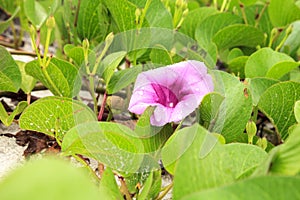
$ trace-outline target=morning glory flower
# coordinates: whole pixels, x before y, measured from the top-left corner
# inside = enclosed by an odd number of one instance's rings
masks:
[[[156,107],[150,119],[151,124],[155,126],[162,126],[170,122],[179,122],[195,110],[199,105],[202,99],[207,93],[212,92],[214,88],[212,78],[207,72],[207,68],[203,62],[190,60],[163,67],[162,67],[140,73],[136,80],[133,92],[129,105],[129,111],[136,114],[142,114],[148,106],[154,106]]]

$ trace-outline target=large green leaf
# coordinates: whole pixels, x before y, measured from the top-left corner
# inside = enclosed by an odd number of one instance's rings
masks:
[[[67,131],[74,126],[81,123],[89,121],[95,121],[97,120],[95,115],[90,108],[78,101],[67,98],[59,97],[46,97],[36,101],[25,109],[20,118],[20,126],[22,129],[38,131],[52,136],[56,133],[61,139]]]
[[[184,20],[179,30],[179,32],[180,32],[192,38],[195,38],[195,32],[197,32],[197,28],[198,24],[200,24],[208,17],[212,15],[217,13],[217,11],[215,8],[211,7],[201,7],[194,10],[190,11]]]
[[[172,17],[168,10],[167,10],[163,4],[160,0],[151,0],[145,16],[145,18],[150,26],[151,27],[158,27],[171,29],[173,28]],[[131,2],[137,5],[137,7],[142,8],[144,8],[147,1],[148,0],[128,0]]]
[[[90,200],[103,199],[104,197],[100,195],[97,188],[88,175],[81,170],[64,161],[53,158],[46,158],[28,162],[24,165],[7,176],[0,184],[0,198],[4,200],[16,200],[20,199],[27,200],[39,199],[50,200],[56,199],[73,200],[89,199]]]
[[[104,199],[109,199],[109,198],[117,200],[122,200],[124,199],[121,194],[115,178],[114,174],[110,168],[106,168],[104,172],[101,176],[101,181],[99,186],[100,192],[101,195],[105,197]]]
[[[281,51],[282,51],[293,57],[296,57],[297,53],[298,48],[299,50],[300,44],[300,20],[296,21],[291,24],[292,26],[292,31],[290,35],[288,36],[283,45],[281,49]]]
[[[214,58],[215,64],[217,60],[217,47],[215,43],[213,42],[213,38],[217,32],[230,25],[237,24],[242,22],[241,18],[235,15],[228,13],[217,13],[219,14],[212,15],[203,20],[202,22],[197,25],[195,34],[195,38],[200,45],[205,49],[207,50],[210,55]]]
[[[119,65],[124,58],[126,54],[125,50],[120,52],[117,52],[110,54],[102,60],[100,64],[97,69],[97,74],[99,75],[105,80],[106,84],[108,84],[112,76]]]
[[[249,83],[249,87],[248,87],[250,91],[252,98],[252,102],[253,106],[257,106],[261,96],[268,88],[275,84],[279,82],[280,81],[272,79],[266,78],[262,78],[258,77],[260,78],[255,78],[247,79],[248,83]]]
[[[279,200],[292,199],[299,198],[300,194],[298,189],[300,186],[300,177],[288,177],[270,176],[261,177],[253,178],[242,181],[237,182],[228,186],[216,188],[200,192],[192,193],[188,195],[181,199],[188,200],[195,200],[202,199],[219,200],[219,199],[226,200],[241,200],[239,199],[248,200],[256,199],[273,200]]]
[[[273,0],[269,2],[271,3],[270,4],[268,9],[268,13],[271,21],[273,25],[279,27],[284,26],[298,19],[300,19],[300,8],[295,5],[295,1],[293,0],[284,0],[286,1],[278,0]]]
[[[289,70],[294,69],[295,65],[292,58],[287,55],[283,53],[280,53],[275,51],[270,48],[262,48],[251,55],[246,63],[245,68],[245,74],[247,78],[260,77],[264,77],[268,76],[270,78],[279,78],[283,75]],[[278,64],[280,66],[274,66]],[[281,64],[280,65],[281,62],[285,62]]]
[[[24,11],[26,16],[31,23],[39,30],[49,16],[54,14],[54,13],[58,7],[59,3],[59,0],[50,0],[42,1],[28,0],[24,0]]]
[[[231,25],[219,31],[213,38],[213,42],[215,42],[219,50],[222,50],[238,46],[253,47],[264,44],[263,43],[265,38],[264,33],[260,30],[252,26],[248,25],[241,24],[237,24],[235,25]]]
[[[205,19],[200,23],[198,25],[195,33],[195,37],[198,42],[202,45],[207,46],[212,43],[212,40],[214,36],[217,32],[230,25],[242,23],[242,19],[238,16],[230,13],[219,13],[210,16]]]
[[[112,94],[117,92],[123,88],[124,88],[133,82],[134,82],[137,76],[141,71],[142,73],[142,66],[134,66],[134,67],[119,71],[114,73],[111,78],[107,86],[107,90],[108,94]]]
[[[37,81],[36,80],[36,79],[31,76],[27,75],[25,71],[25,67],[26,63],[20,61],[16,61],[17,65],[18,64],[22,77],[21,88],[24,92],[24,93],[29,94],[31,92],[35,85]]]
[[[126,31],[129,30],[136,28],[136,21],[135,23],[136,15],[135,17],[136,6],[130,2],[126,0],[111,0],[103,2],[105,3],[113,18],[120,32]]]
[[[37,60],[27,63],[25,67],[26,73],[39,80],[50,90],[53,94],[58,96],[73,97],[77,95],[80,89],[81,84],[81,80],[79,75],[78,70],[75,66],[70,63],[60,59],[56,58],[52,58],[50,63],[45,70],[49,76],[50,80],[47,77],[43,71]]]
[[[222,186],[232,183],[239,179],[249,176],[251,173],[267,156],[266,152],[257,146],[237,143],[224,145],[221,145],[216,138],[205,129],[196,124],[188,128],[189,137],[186,137],[186,132],[184,130],[173,133],[178,136],[171,137],[163,151],[163,162],[172,158],[175,160],[178,159],[175,170],[174,181],[173,198],[178,199],[191,193]],[[174,148],[175,154],[167,151]],[[185,173],[188,171],[193,173]]]
[[[300,99],[300,83],[292,82],[282,82],[272,86],[265,91],[261,97],[258,106],[259,108],[271,121],[274,124],[277,131],[281,136],[284,140],[288,135],[288,128],[292,125],[296,123],[295,117],[293,112],[295,102]]]
[[[134,132],[126,126],[119,124],[108,122],[89,122],[87,123],[80,124],[74,127],[65,135],[62,145],[62,151],[66,153],[71,155],[75,154],[79,154],[91,157],[113,169],[118,170],[124,172],[136,172],[139,168],[144,156],[143,155],[143,144]]]
[[[91,40],[95,40],[99,42],[103,40],[104,40],[105,37],[108,29],[109,24],[107,12],[106,8],[103,5],[102,0],[94,0],[92,1],[81,1],[78,17],[77,31],[79,36],[81,40],[86,39]]]
[[[2,46],[0,46],[0,64],[1,62],[0,69],[0,90],[5,91],[17,92],[19,90],[21,83],[21,74],[18,66],[8,51]]]
[[[221,133],[225,138],[227,142],[239,141],[239,139],[243,133],[247,122],[250,118],[252,110],[251,96],[244,95],[245,85],[239,81],[237,77],[224,72],[218,71],[214,71],[213,74],[214,83],[215,91],[224,96],[224,99],[219,107],[217,116],[214,119],[209,126],[211,132]]]

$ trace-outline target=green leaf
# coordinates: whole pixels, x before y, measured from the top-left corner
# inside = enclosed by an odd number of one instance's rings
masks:
[[[198,134],[198,126],[196,125],[191,126],[193,127],[187,127],[179,130],[173,133],[173,134],[167,141],[163,148],[161,153],[162,155],[162,161],[164,166],[170,174],[174,175],[175,170],[176,166],[176,163],[179,159],[187,150],[192,144],[195,139],[197,134]]]
[[[272,86],[265,91],[261,97],[258,106],[261,111],[269,118],[274,125],[278,133],[281,135],[282,139],[285,139],[288,135],[288,128],[292,125],[296,123],[296,120],[294,114],[294,110],[293,112],[295,102],[300,99],[300,83],[292,82],[282,82]]]
[[[143,147],[142,143],[137,136],[132,130],[125,126],[120,124],[109,122],[89,122],[87,123],[80,124],[74,127],[66,134],[62,143],[62,151],[69,155],[78,154],[84,155],[93,158],[98,161],[113,169],[118,170],[122,172],[128,172],[132,173],[137,171],[139,168],[144,156],[143,154]]]
[[[109,22],[108,15],[107,11],[102,2],[104,1],[100,0],[94,0],[92,1],[82,1],[80,5],[79,13],[78,14],[78,20],[77,31],[79,36],[81,40],[86,39],[91,40],[95,40],[99,42],[103,41],[105,38],[106,34],[108,30]]]
[[[157,27],[171,29],[173,28],[172,16],[171,15],[160,0],[151,0],[151,2],[147,11],[146,14],[145,18],[151,27]],[[146,0],[143,1],[145,2],[144,4],[145,6]]]
[[[237,182],[233,184],[227,186],[215,188],[208,190],[200,192],[196,192],[185,196],[182,200],[192,200],[205,199],[216,200],[220,199],[225,200],[237,200],[241,199],[246,200],[258,199],[271,200],[275,199],[279,200],[292,199],[299,197],[300,195],[298,188],[300,185],[300,177],[288,177],[270,176],[266,176],[262,177],[253,178]]]
[[[46,97],[36,101],[25,109],[20,118],[19,124],[22,129],[38,131],[46,134],[52,136],[56,133],[61,139],[67,131],[76,125],[82,123],[90,121],[95,121],[97,120],[95,115],[90,108],[78,101],[67,98],[59,97]]]
[[[26,16],[31,23],[39,30],[49,16],[52,15],[53,15],[59,4],[59,0],[38,1],[32,0],[24,0],[24,11]]]
[[[219,71],[213,71],[213,77],[215,90],[213,91],[220,93],[224,98],[219,108],[217,117],[213,121],[210,125],[210,131],[222,134],[225,138],[228,143],[235,141],[238,141],[245,128],[246,124],[250,118],[252,110],[252,101],[250,96],[244,95],[245,85],[238,80],[238,78],[231,75],[227,73]]]
[[[173,128],[170,124],[164,125],[166,126],[160,127],[152,126],[150,122],[150,118],[152,115],[155,108],[153,107],[148,107],[144,112],[139,118],[136,125],[135,129],[135,133],[140,137],[142,142],[143,142],[144,148],[144,152],[151,153],[155,154],[153,155],[154,159],[155,159],[159,158],[159,154],[157,155],[156,155],[173,132]]]
[[[268,8],[268,12],[270,19],[272,23],[275,27],[281,27],[286,25],[298,19],[300,19],[300,8],[295,5],[295,1],[293,0],[287,0],[283,1],[279,0],[272,0],[269,5]]]
[[[13,200],[21,199],[25,200],[36,199],[52,200],[54,199],[75,200],[88,199],[90,200],[103,199],[102,195],[99,194],[97,188],[84,171],[74,167],[71,164],[56,158],[38,159],[27,163],[23,166],[7,176],[0,184],[0,199]],[[19,188],[17,193],[15,188]]]
[[[109,0],[111,1],[107,1],[103,2],[105,3],[113,18],[119,30],[119,32],[124,32],[122,31],[130,30],[136,28],[136,22],[135,24],[136,15],[135,17],[136,6],[126,0]]]
[[[134,82],[137,76],[141,71],[142,73],[142,66],[134,66],[134,67],[119,71],[114,73],[111,78],[107,86],[107,90],[108,94],[112,94],[117,92],[123,88],[124,88],[133,82]]]
[[[20,72],[21,72],[22,78],[21,89],[25,92],[23,93],[29,94],[31,92],[35,85],[37,81],[36,80],[36,79],[31,76],[27,75],[25,71],[25,67],[26,63],[20,61],[16,61],[17,65],[18,64]]]
[[[275,155],[272,156],[272,152],[270,152],[272,159],[271,163],[269,165],[269,170],[271,174],[285,175],[289,175],[293,176],[298,174],[300,171],[300,139],[299,135],[300,131],[300,127],[298,124],[291,133],[285,143],[274,148],[279,148],[277,149],[279,150],[275,149],[271,151],[275,151]]]
[[[10,18],[5,21],[1,21],[0,24],[0,33],[3,33],[10,25],[12,21],[20,10],[20,7],[18,6],[10,17]]]
[[[219,143],[216,137],[209,133],[202,127],[196,124],[186,129],[189,129],[189,139],[180,131],[174,133],[178,136],[173,143],[173,137],[167,142],[168,148],[179,149],[182,156],[178,159],[175,170],[173,194],[173,199],[179,199],[191,193],[222,186],[232,183],[239,179],[250,175],[251,173],[267,156],[266,152],[257,146],[245,144],[237,143],[222,145]],[[168,155],[168,151],[162,152],[165,157],[179,156],[177,155],[178,149],[175,154]],[[187,142],[190,146],[186,146]],[[185,173],[188,171],[193,173]],[[163,161],[165,160],[163,156]]]
[[[151,171],[138,197],[139,200],[145,200],[152,199],[156,199],[160,191],[161,187],[161,171],[159,170],[155,171]]]
[[[18,66],[8,51],[2,46],[0,46],[0,64],[1,62],[0,71],[0,90],[5,91],[17,92],[19,90],[21,83],[21,74]]]
[[[266,75],[266,77],[270,78],[279,79],[281,78],[286,74],[292,70],[298,68],[300,64],[300,63],[296,62],[287,61],[283,61],[276,64],[269,69]]]
[[[124,58],[126,54],[125,50],[120,52],[118,52],[110,54],[103,59],[97,69],[97,74],[99,75],[105,80],[106,84],[108,84],[115,71],[120,64],[121,62]]]
[[[209,128],[209,125],[214,122],[212,121],[217,117],[219,109],[221,104],[224,99],[225,98],[218,93],[210,93],[206,95],[203,98],[199,108],[200,119],[200,123],[205,125],[204,126],[204,127]]]
[[[230,25],[216,33],[213,38],[213,42],[215,42],[219,50],[229,49],[230,48],[240,46],[251,47],[255,47],[259,45],[263,44],[265,38],[263,32],[256,28],[252,26],[241,24],[236,24],[234,25]]]
[[[67,56],[73,59],[77,67],[78,68],[85,67],[84,58],[84,52],[83,47],[78,47],[71,44],[68,44],[64,46],[64,51]],[[90,70],[92,70],[92,68],[95,64],[96,60],[96,55],[94,51],[90,50],[88,52],[88,63],[90,66]]]
[[[230,71],[230,72],[234,73],[234,74],[242,79],[246,78],[245,77],[245,71],[244,73],[246,63],[249,57],[247,56],[241,56],[230,60],[228,63],[228,67]]]
[[[242,19],[239,17],[230,13],[218,13],[208,17],[198,24],[195,34],[195,37],[198,42],[202,45],[207,46],[211,43],[212,43],[213,38],[217,32],[229,26],[230,25],[238,24],[242,22]]]
[[[192,38],[195,38],[195,32],[199,31],[198,30],[197,28],[198,24],[200,24],[208,17],[212,15],[217,13],[217,11],[215,8],[211,7],[201,7],[194,10],[188,12],[188,14],[185,18],[179,30],[179,32],[180,32]]]
[[[151,58],[152,63],[157,64],[164,65],[168,65],[173,64],[172,58],[170,54],[167,50],[167,49],[162,46],[157,46],[157,48],[153,48],[151,51],[150,56],[150,60]]]
[[[297,53],[298,48],[299,50],[300,44],[300,21],[296,21],[291,24],[292,28],[292,31],[285,41],[281,49],[281,51],[282,51],[293,57],[296,57]]]
[[[283,53],[280,53],[275,51],[270,48],[262,48],[251,55],[246,63],[245,68],[245,74],[247,78],[260,77],[265,77],[271,68],[277,64],[284,61],[288,61],[293,62],[293,59],[287,55]],[[275,69],[278,67],[274,68]]]
[[[6,126],[10,126],[14,119],[16,115],[17,115],[23,112],[23,111],[28,105],[26,101],[22,101],[20,102],[19,102],[14,111],[9,115],[7,113],[1,101],[0,104],[0,119],[2,123]]]
[[[111,199],[122,200],[124,199],[121,194],[118,186],[116,182],[114,174],[110,168],[106,168],[104,172],[101,177],[101,181],[99,186],[100,188],[100,194],[106,198],[103,199]]]
[[[297,123],[300,123],[300,101],[296,101],[294,108],[294,112]]]
[[[50,63],[46,69],[45,68],[50,78],[50,82],[49,80],[43,71],[37,60],[26,63],[25,70],[27,74],[41,81],[53,94],[58,96],[73,97],[77,95],[80,89],[81,85],[81,80],[79,75],[78,70],[75,66],[70,63],[60,59],[56,58],[52,58]]]
[[[209,54],[213,57],[215,64],[217,60],[217,47],[215,43],[213,42],[213,38],[216,33],[226,27],[233,24],[241,23],[242,19],[239,17],[235,15],[228,13],[217,13],[219,14],[212,15],[203,20],[201,23],[200,22],[196,28],[195,37],[195,38],[200,45],[205,49],[207,50]]]
[[[266,78],[252,78],[247,80],[249,84],[249,88],[252,98],[252,102],[253,106],[257,106],[261,96],[268,88],[275,84],[279,82],[280,81],[272,79]]]

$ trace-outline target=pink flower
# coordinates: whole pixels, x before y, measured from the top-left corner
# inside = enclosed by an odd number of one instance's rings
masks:
[[[204,63],[198,61],[190,60],[171,65],[140,73],[137,78],[132,96],[128,108],[131,113],[142,114],[148,106],[156,106],[156,107],[150,119],[151,124],[155,126],[162,126],[170,122],[179,122],[195,110],[199,105],[202,99],[207,93],[212,92],[214,88],[212,78],[207,72],[207,68]]]

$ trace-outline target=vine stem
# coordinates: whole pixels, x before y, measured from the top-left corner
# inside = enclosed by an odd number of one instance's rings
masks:
[[[98,113],[98,102],[95,94],[95,90],[94,77],[93,75],[89,75],[89,87],[91,95],[93,100],[94,106],[94,111],[97,116]]]
[[[156,200],[162,200],[165,195],[170,191],[173,186],[173,181],[172,183],[165,187],[162,193],[158,196]]]
[[[104,94],[102,104],[100,108],[99,114],[98,117],[98,121],[101,121],[103,116],[106,103],[107,99],[107,93],[105,90]]]

